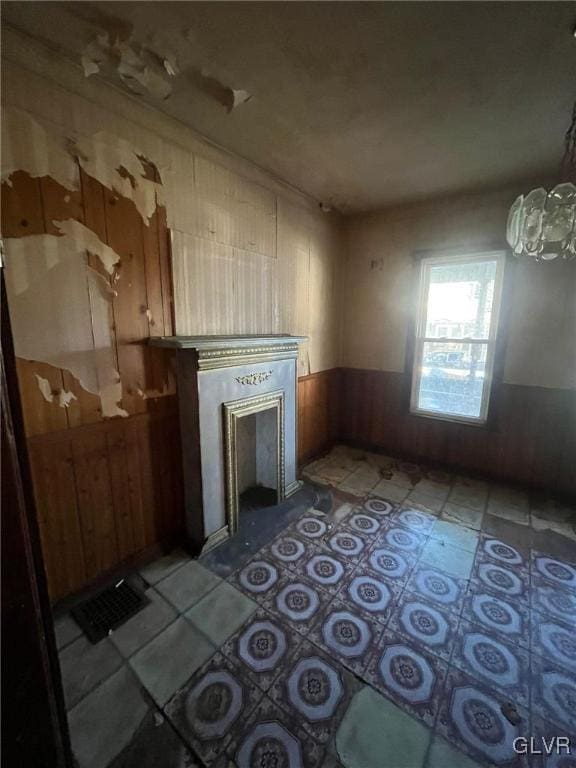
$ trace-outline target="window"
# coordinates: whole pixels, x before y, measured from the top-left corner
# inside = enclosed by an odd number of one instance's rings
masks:
[[[421,266],[419,299],[411,399],[411,412],[426,416],[481,424],[486,421],[492,376],[504,261],[504,253],[483,253],[456,257],[438,256],[423,259]]]

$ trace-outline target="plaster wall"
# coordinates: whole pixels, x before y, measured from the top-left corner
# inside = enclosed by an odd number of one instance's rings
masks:
[[[346,222],[346,252],[342,283],[346,286],[342,338],[342,365],[346,367],[398,372],[404,371],[409,318],[414,311],[414,288],[416,276],[413,254],[425,250],[459,249],[463,252],[505,247],[504,236],[508,209],[520,190],[510,189],[494,193],[467,196],[430,203],[389,209],[373,214],[353,217]],[[510,299],[504,381],[513,384],[564,389],[576,387],[576,262],[561,261],[545,263],[511,260],[512,286]]]

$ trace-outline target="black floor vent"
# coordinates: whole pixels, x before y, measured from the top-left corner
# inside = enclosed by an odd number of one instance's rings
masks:
[[[141,590],[124,580],[105,589],[70,611],[78,624],[82,629],[92,644],[96,643],[137,613],[150,602]]]

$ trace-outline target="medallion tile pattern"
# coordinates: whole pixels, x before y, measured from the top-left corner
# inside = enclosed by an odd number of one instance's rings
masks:
[[[270,766],[274,768],[317,768],[321,763],[324,753],[324,748],[301,728],[298,718],[288,716],[284,710],[268,698],[264,697],[242,729],[242,733],[235,745],[228,750],[228,757],[237,768],[266,768]]]
[[[576,734],[576,675],[548,660],[532,656],[532,708],[533,712],[551,723],[560,724],[567,729],[569,734]]]
[[[508,601],[496,596],[492,593],[471,587],[465,601],[462,617],[474,623],[482,625],[486,631],[506,642],[511,642],[529,648],[529,611],[527,607],[518,602]]]
[[[327,523],[323,520],[312,516],[304,516],[297,521],[294,526],[296,532],[307,539],[314,541],[322,538],[327,533],[328,529]]]
[[[275,587],[281,578],[283,572],[280,566],[270,558],[265,559],[258,554],[258,555],[230,577],[229,581],[236,586],[251,598],[259,602],[263,602]]]
[[[392,503],[380,498],[374,497],[366,500],[363,505],[364,511],[371,515],[376,515],[384,517],[388,517],[394,511],[395,507]]]
[[[526,562],[521,553],[511,545],[493,537],[483,536],[480,543],[479,550],[494,561],[502,565],[510,567],[526,567]]]
[[[281,566],[289,570],[293,570],[299,567],[304,560],[316,551],[315,546],[310,541],[291,533],[283,532],[269,545],[261,551],[264,559],[281,564]]]
[[[529,707],[530,663],[528,652],[516,645],[505,643],[496,638],[482,627],[463,620],[460,622],[459,635],[451,662],[452,665],[457,667],[483,683],[490,688],[495,688],[514,702]]]
[[[325,744],[335,733],[354,693],[362,687],[354,676],[311,643],[304,641],[299,647],[268,693],[269,697],[289,713],[295,713],[300,716],[302,726],[313,739]]]
[[[326,541],[326,546],[338,555],[342,555],[354,564],[358,564],[368,551],[370,546],[370,541],[367,537],[352,531],[345,526],[341,526],[329,536]]]
[[[414,570],[408,582],[407,589],[420,595],[428,601],[432,602],[457,614],[461,613],[468,582],[450,575],[424,564],[419,564]]]
[[[380,642],[373,652],[364,677],[370,684],[403,709],[423,720],[428,727],[433,727],[441,701],[442,689],[448,666],[445,662],[408,642],[401,635],[386,629]]]
[[[557,620],[534,613],[531,622],[532,633],[531,640],[531,652],[554,662],[576,674],[576,636],[574,632],[574,628]]]
[[[450,661],[458,625],[458,617],[452,613],[422,599],[416,595],[405,590],[389,622],[388,628],[403,635],[416,645],[446,661]]]
[[[576,592],[576,566],[544,555],[537,552],[532,552],[532,572],[542,577],[548,581],[562,588],[568,589]]]
[[[391,615],[394,606],[401,592],[401,585],[365,568],[360,568],[353,575],[339,595],[340,600],[368,614],[383,624],[387,623]]]
[[[426,540],[426,537],[398,525],[392,525],[386,531],[383,536],[383,541],[385,546],[391,547],[404,552],[416,555],[422,548]]]
[[[387,521],[386,520],[361,511],[357,511],[350,515],[346,520],[346,526],[356,533],[362,533],[371,537],[380,531],[382,525],[386,525]]]
[[[448,740],[467,753],[475,760],[482,763],[509,768],[519,768],[527,765],[525,757],[516,754],[513,747],[514,739],[521,736],[526,737],[530,735],[528,712],[517,707],[521,720],[518,725],[513,725],[502,713],[501,708],[507,700],[459,670],[451,667],[446,680],[442,707],[438,716],[437,731]]]
[[[336,594],[349,578],[354,566],[344,558],[338,556],[334,553],[323,551],[317,551],[304,563],[301,571],[309,580],[322,589],[332,594]]]
[[[576,596],[572,591],[560,588],[552,584],[546,580],[533,575],[531,582],[531,607],[538,612],[549,616],[576,627]]]
[[[309,580],[296,574],[288,574],[278,584],[276,590],[268,595],[262,603],[265,608],[273,613],[299,633],[306,635],[317,620],[323,607],[328,603],[331,597],[328,593]]]
[[[480,553],[476,559],[472,576],[472,583],[479,588],[484,588],[500,595],[505,598],[509,598],[515,601],[519,600],[528,603],[528,588],[529,580],[528,573],[520,568],[509,568]]]
[[[256,685],[264,691],[268,689],[301,640],[301,635],[273,615],[260,608],[244,626],[223,645],[221,651],[235,666],[243,677],[247,677]]]
[[[178,691],[165,708],[165,713],[182,736],[199,756],[208,764],[214,761],[242,731],[245,718],[263,696],[261,691],[243,680],[236,669],[219,651],[196,673],[186,687]]]
[[[415,556],[389,547],[376,544],[372,550],[364,557],[360,567],[365,566],[388,578],[396,581],[400,584],[404,585],[408,578],[413,568],[416,561]]]
[[[404,506],[403,508],[392,515],[392,519],[393,523],[398,523],[413,531],[426,535],[430,533],[437,519],[436,517],[428,512]]]
[[[323,613],[309,634],[309,640],[322,647],[331,657],[336,659],[346,667],[361,676],[367,664],[371,652],[376,645],[382,632],[382,626],[374,618],[363,612],[352,608],[346,603],[335,598]]]

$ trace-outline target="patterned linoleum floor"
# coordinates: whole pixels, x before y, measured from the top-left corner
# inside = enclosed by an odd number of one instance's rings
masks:
[[[339,484],[287,518],[258,551],[231,550],[227,569],[214,555],[194,562],[177,553],[142,570],[152,604],[103,642],[91,647],[67,618],[60,622],[61,661],[73,743],[79,766],[213,766],[363,768],[470,768],[475,765],[574,768],[576,761],[576,542],[571,536],[570,509],[550,500],[532,499],[519,490],[492,487],[478,479],[465,478],[340,449],[307,470],[313,482]],[[514,739],[535,737],[534,745],[543,751],[541,737],[572,737],[572,755],[525,755],[514,752]],[[539,510],[541,525],[531,523]]]

